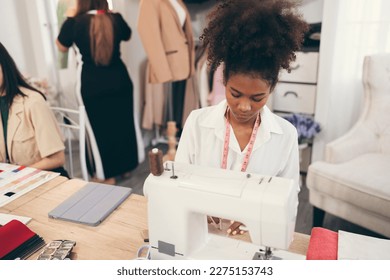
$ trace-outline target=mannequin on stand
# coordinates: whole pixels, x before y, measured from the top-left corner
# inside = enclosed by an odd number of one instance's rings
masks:
[[[185,5],[182,0],[141,0],[137,28],[148,59],[147,83],[147,87],[154,86],[158,87],[162,84],[166,85],[169,89],[167,94],[153,94],[153,91],[145,91],[145,104],[143,118],[148,120],[152,120],[154,115],[159,114],[164,108],[164,100],[156,100],[166,98],[166,102],[167,120],[162,122],[167,124],[167,134],[169,149],[168,153],[165,158],[173,160],[176,149],[176,138],[177,128],[176,119],[180,119],[179,126],[181,122],[184,99],[184,95],[183,84],[195,71],[194,59],[195,53],[192,27],[190,15]],[[157,142],[155,138],[152,142],[153,146]],[[162,107],[156,108],[156,104]],[[158,135],[159,128],[156,129]],[[143,127],[145,128],[143,120]]]

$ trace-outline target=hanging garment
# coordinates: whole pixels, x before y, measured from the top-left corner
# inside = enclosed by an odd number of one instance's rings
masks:
[[[208,104],[210,105],[214,105],[218,104],[223,100],[225,99],[225,86],[223,82],[223,64],[220,64],[216,70],[215,71],[213,77],[213,85],[212,90],[208,98]]]
[[[166,87],[161,83],[156,84],[152,84],[148,82],[148,78],[150,69],[149,64],[146,67],[145,74],[146,80],[145,78],[144,92],[144,101],[142,123],[142,129],[152,130],[154,125],[161,126],[164,122],[164,105],[165,97],[167,93],[166,91],[167,87]]]
[[[187,118],[192,111],[199,108],[207,106],[207,97],[209,94],[209,87],[207,63],[207,52],[199,46],[196,50],[196,61],[195,74],[191,78],[187,80],[186,87],[184,103],[182,122],[183,127]],[[204,100],[200,100],[202,96]]]
[[[186,90],[186,86],[187,80],[183,80],[181,81],[176,81],[172,83],[172,91],[173,119],[176,123],[177,128],[181,131],[182,126],[182,122],[184,103],[185,94]]]
[[[186,13],[184,27],[181,25],[179,17],[175,9],[169,0],[141,0],[137,27],[143,45],[147,55],[150,66],[150,71],[148,79],[149,83],[163,83],[171,81],[176,81],[188,79],[194,73],[195,67],[194,58],[195,54],[194,50],[193,33],[190,15],[182,0],[176,0],[182,6]]]

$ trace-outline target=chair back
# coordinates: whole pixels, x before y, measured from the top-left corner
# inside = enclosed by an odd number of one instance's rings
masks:
[[[57,122],[65,138],[66,146],[66,153],[67,157],[66,166],[70,176],[73,178],[78,176],[78,174],[75,174],[74,161],[74,156],[77,151],[73,147],[75,140],[78,140],[79,145],[78,154],[79,161],[81,173],[81,177],[86,181],[89,180],[87,168],[86,157],[86,114],[84,106],[79,106],[78,109],[72,109],[60,107],[51,107],[51,111],[52,110],[57,120]]]
[[[377,138],[378,148],[378,152],[389,154],[390,152],[390,53],[383,53],[372,55],[365,57],[363,67],[363,81],[365,98],[363,116],[362,115],[364,124]]]

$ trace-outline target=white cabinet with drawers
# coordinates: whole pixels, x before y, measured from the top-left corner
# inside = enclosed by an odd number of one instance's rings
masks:
[[[273,101],[273,110],[275,111],[300,113],[309,114],[314,114],[315,110],[315,101],[316,87],[315,85],[301,84],[297,84],[279,83],[275,88],[274,92]]]
[[[315,109],[316,88],[318,63],[318,52],[298,52],[296,61],[292,64],[290,73],[284,70],[280,74],[279,81],[273,93],[273,102],[272,107],[275,112],[300,113],[314,115]]]
[[[292,63],[290,73],[284,70],[280,74],[278,83],[272,95],[272,99],[268,104],[276,114],[283,115],[293,113],[297,113],[309,115],[314,118],[317,86],[317,77],[319,56],[319,52],[298,52],[297,55],[296,61]],[[312,148],[310,144],[307,148],[301,151],[301,172],[306,172],[309,164],[310,164],[311,152]]]
[[[285,70],[281,71],[280,75],[279,80],[285,82],[296,82],[309,83],[316,84],[317,80],[318,63],[319,57],[319,52],[296,52],[296,59],[291,65],[291,72],[289,73]]]

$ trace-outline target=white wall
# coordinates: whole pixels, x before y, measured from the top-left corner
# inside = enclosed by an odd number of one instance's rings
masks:
[[[143,86],[142,86],[144,78],[143,71],[143,64],[146,59],[146,55],[142,46],[137,30],[137,20],[138,16],[139,0],[113,0],[113,6],[114,10],[120,12],[132,30],[132,36],[130,40],[121,44],[121,51],[122,57],[128,69],[130,75],[133,81],[134,87],[134,101],[136,105],[135,110],[139,120],[141,116],[142,94]]]
[[[143,83],[144,79],[143,68],[146,59],[146,55],[143,49],[137,30],[137,20],[138,16],[139,0],[115,0],[113,3],[113,10],[121,13],[125,20],[131,28],[132,32],[131,39],[127,42],[122,42],[121,47],[121,57],[126,65],[134,87],[133,91],[134,99],[134,114],[135,122],[139,125],[136,125],[137,142],[144,145],[139,145],[139,160],[141,161],[145,158],[144,147],[149,145],[149,140],[145,137],[145,133],[141,131],[141,127],[143,100]]]
[[[15,61],[21,72],[37,76],[38,72],[35,61],[35,57],[31,51],[31,35],[28,29],[28,15],[24,6],[24,1],[3,0],[1,1],[0,16],[0,40],[7,49]]]
[[[47,29],[42,20],[42,16],[39,9],[40,5],[43,5],[45,0],[1,0],[0,19],[0,40],[5,46],[15,61],[20,71],[26,75],[41,78],[46,78],[52,83],[54,79],[53,69],[49,65],[53,58],[47,56],[49,46],[45,44],[43,38]]]
[[[25,60],[25,50],[21,43],[20,32],[21,29],[19,21],[15,16],[16,7],[15,6],[16,4],[14,0],[4,0],[1,2],[0,17],[0,41],[7,49],[13,57],[18,66],[22,69],[26,69],[27,68]],[[12,28],[5,28],[8,27],[12,26]]]
[[[315,117],[316,121],[320,123],[322,127],[321,133],[315,137],[312,153],[312,162],[324,159],[324,151],[326,144],[330,142],[334,138],[333,134],[336,129],[336,125],[327,127],[328,117],[331,112],[331,100],[328,86],[332,81],[331,76],[332,64],[329,58],[333,58],[334,48],[334,40],[322,39],[320,46],[320,53],[318,75],[318,80],[316,102],[316,106]],[[322,24],[322,28],[321,32],[322,38],[334,37],[335,30],[337,30],[337,17],[331,18],[333,19],[326,18],[326,24]],[[328,9],[332,8],[328,1],[324,7],[326,10],[329,15]]]

